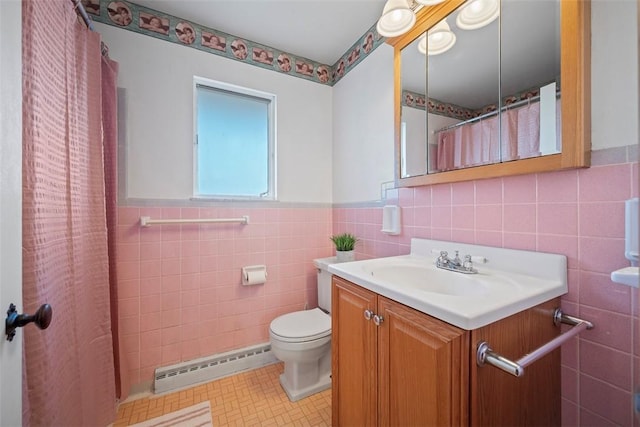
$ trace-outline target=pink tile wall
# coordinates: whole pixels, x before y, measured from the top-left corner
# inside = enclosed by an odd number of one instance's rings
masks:
[[[118,245],[119,315],[131,384],[137,384],[152,380],[154,368],[269,341],[268,327],[271,320],[281,314],[317,305],[316,272],[312,259],[332,256],[333,250],[330,238],[332,226],[331,208],[268,208],[264,209],[120,207],[118,211]],[[140,215],[155,218],[212,218],[237,217],[249,214],[250,224],[160,225],[143,228],[139,226]],[[265,285],[246,287],[241,285],[241,266],[263,264],[267,267],[268,279]]]
[[[564,425],[634,425],[630,402],[633,384],[640,384],[640,326],[637,290],[610,282],[608,273],[627,264],[624,258],[624,199],[638,195],[638,163],[592,167],[588,169],[399,190],[399,202],[402,207],[403,231],[398,237],[381,234],[381,208],[271,208],[263,209],[119,207],[118,247],[119,315],[132,385],[151,380],[154,368],[267,341],[269,323],[277,315],[317,304],[313,258],[331,256],[333,249],[327,236],[336,232],[350,231],[361,238],[356,250],[359,259],[408,253],[411,237],[441,239],[503,247],[561,253],[568,257],[569,291],[562,301],[564,310],[593,321],[597,327],[563,347],[562,388]],[[250,225],[165,225],[141,229],[138,224],[141,214],[157,218],[251,217]],[[254,264],[266,264],[269,276],[265,286],[241,287],[240,267]]]
[[[333,232],[353,232],[362,240],[356,248],[357,259],[404,254],[409,253],[411,237],[418,237],[564,254],[568,259],[569,292],[561,299],[564,311],[593,321],[596,326],[562,348],[562,404],[564,425],[640,425],[633,413],[632,402],[633,384],[640,384],[640,326],[638,300],[638,290],[611,282],[610,272],[629,265],[624,256],[624,200],[638,196],[638,163],[628,163],[593,167],[586,169],[402,189],[399,194],[402,216],[403,232],[398,237],[381,234],[381,208],[342,208],[334,210]]]

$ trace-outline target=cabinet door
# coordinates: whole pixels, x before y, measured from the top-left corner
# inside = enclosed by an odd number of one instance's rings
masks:
[[[332,295],[332,426],[377,426],[376,399],[377,382],[376,377],[377,350],[376,328],[373,322],[364,318],[365,310],[376,311],[376,294],[334,276]]]
[[[378,331],[379,349],[379,407],[380,425],[385,426],[468,425],[468,354],[469,333],[398,303],[383,297],[378,297],[378,310],[384,319]]]

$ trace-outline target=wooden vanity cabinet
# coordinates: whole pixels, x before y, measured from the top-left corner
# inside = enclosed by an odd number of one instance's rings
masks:
[[[552,324],[553,311],[559,304],[558,298],[473,331],[466,331],[356,285],[334,275],[332,290],[332,426],[383,426],[470,425],[551,426],[560,424],[560,352],[556,350],[526,368],[524,377],[516,378],[492,366],[479,367],[476,363],[476,344],[486,340],[495,351],[515,360],[558,335],[559,329]],[[364,317],[366,310],[383,318],[378,325]]]
[[[332,298],[332,403],[333,413],[332,426],[416,425],[468,425],[468,332],[445,323],[344,280],[334,276]],[[364,314],[367,309],[383,319],[378,327],[373,319],[367,320]]]

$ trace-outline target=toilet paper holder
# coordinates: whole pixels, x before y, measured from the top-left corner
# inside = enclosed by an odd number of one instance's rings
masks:
[[[242,284],[246,286],[262,284],[266,282],[267,278],[266,265],[254,265],[242,267]]]

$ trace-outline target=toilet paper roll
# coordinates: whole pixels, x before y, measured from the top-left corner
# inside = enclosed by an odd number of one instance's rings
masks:
[[[266,270],[249,270],[244,272],[243,279],[243,285],[255,285],[262,284],[266,282]]]

